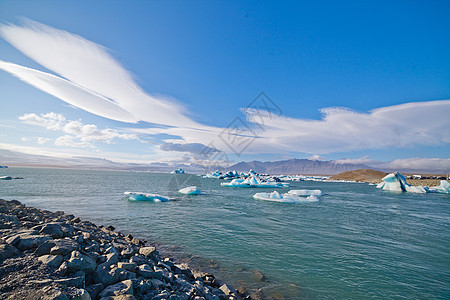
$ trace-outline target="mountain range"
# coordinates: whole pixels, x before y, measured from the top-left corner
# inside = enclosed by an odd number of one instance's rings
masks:
[[[307,159],[290,159],[288,160],[265,162],[257,161],[245,162],[243,161],[229,167],[228,169],[240,172],[247,171],[251,169],[258,173],[273,174],[293,174],[316,175],[333,175],[338,173],[360,169],[368,169],[372,168],[363,164],[358,164],[338,163],[334,161],[311,160]]]

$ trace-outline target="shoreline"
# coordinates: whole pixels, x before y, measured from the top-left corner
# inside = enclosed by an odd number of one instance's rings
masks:
[[[66,215],[63,211],[52,212],[24,205],[15,199],[11,201],[0,199],[0,299],[103,299],[224,299],[251,299],[249,295],[239,293],[227,284],[222,284],[212,274],[195,271],[186,264],[176,264],[170,257],[161,257],[157,249],[145,241],[115,231],[114,227],[98,226],[91,222],[82,220],[74,215]]]

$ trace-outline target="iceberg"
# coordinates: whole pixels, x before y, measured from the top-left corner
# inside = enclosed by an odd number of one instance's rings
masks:
[[[189,187],[183,188],[179,190],[179,193],[189,195],[196,195],[201,194],[201,190],[200,190],[195,186],[191,186]]]
[[[246,179],[234,179],[229,182],[221,183],[221,186],[228,187],[249,187],[253,188],[253,187],[274,188],[278,188],[289,187],[289,184],[287,183],[262,181],[259,177],[255,176],[252,176]]]
[[[428,192],[433,193],[450,194],[450,184],[449,182],[445,180],[441,180],[440,183],[440,185],[436,187],[430,187],[428,188]]]
[[[162,202],[168,202],[170,199],[164,196],[162,196],[157,194],[153,194],[134,192],[124,192],[124,194],[128,196],[129,200],[142,201]]]
[[[312,202],[316,202],[320,200],[316,195],[311,195],[305,198],[302,198],[298,196],[294,195],[288,193],[282,194],[276,191],[274,191],[270,193],[256,193],[253,197],[260,200],[277,202],[288,203]]]
[[[382,182],[377,185],[377,188],[380,188],[384,190],[399,192],[424,193],[427,192],[425,188],[421,186],[413,186],[409,185],[406,181],[406,179],[402,174],[398,172],[394,172],[387,175],[383,178],[382,177]]]
[[[184,169],[180,168],[181,169],[177,169],[171,172],[173,174],[185,174],[185,173]]]
[[[301,196],[305,197],[310,196],[322,196],[323,194],[321,190],[310,190],[305,189],[301,190],[290,190],[288,193],[288,194],[297,196]]]

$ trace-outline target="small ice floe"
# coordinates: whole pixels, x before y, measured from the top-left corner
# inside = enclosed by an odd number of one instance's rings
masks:
[[[166,202],[170,200],[168,197],[162,196],[157,194],[153,194],[134,192],[124,192],[125,196],[126,194],[129,200],[142,201],[162,202]]]
[[[272,182],[262,181],[259,177],[255,176],[252,176],[246,179],[234,179],[230,182],[221,183],[221,186],[228,187],[254,187],[273,188],[280,188],[287,187],[291,186],[287,183],[277,182]]]
[[[256,199],[267,201],[279,202],[286,203],[292,203],[311,202],[315,202],[319,201],[319,197],[315,195],[311,195],[307,197],[306,198],[294,195],[288,193],[282,194],[276,191],[274,191],[270,193],[256,193],[253,197]]]
[[[2,176],[1,175],[0,180],[12,180],[12,177],[10,176]]]
[[[185,173],[184,169],[180,168],[181,169],[177,169],[171,172],[173,174],[185,174]]]
[[[315,196],[319,196],[319,197],[323,195],[323,192],[320,190],[311,190],[303,189],[301,190],[291,190],[287,193],[292,195],[305,197],[314,195]]]
[[[189,187],[183,188],[179,190],[179,193],[189,195],[197,195],[203,193],[195,186],[191,186]]]
[[[450,184],[449,182],[445,180],[441,180],[440,183],[440,185],[435,187],[430,187],[428,188],[428,192],[433,193],[450,194]]]
[[[405,178],[402,174],[398,172],[394,172],[387,175],[383,178],[382,177],[383,182],[379,183],[376,188],[380,188],[384,190],[400,192],[423,193],[427,193],[426,188],[425,188],[421,186],[412,186],[407,183]]]

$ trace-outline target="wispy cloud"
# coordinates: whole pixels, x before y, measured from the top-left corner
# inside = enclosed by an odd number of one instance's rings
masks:
[[[272,146],[288,149],[295,149],[301,152],[321,154],[366,149],[380,149],[390,147],[407,147],[419,145],[442,145],[450,142],[450,100],[419,102],[403,104],[375,109],[367,113],[356,112],[345,108],[330,108],[322,110],[323,116],[321,120],[298,119],[273,115],[270,120],[264,120],[265,129],[262,140],[256,140],[253,145],[259,150]],[[250,122],[260,123],[259,111],[250,109],[245,111]],[[267,146],[267,141],[271,142]]]

